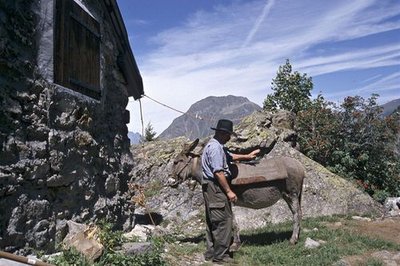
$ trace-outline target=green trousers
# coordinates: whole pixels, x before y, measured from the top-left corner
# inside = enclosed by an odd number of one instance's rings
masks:
[[[231,203],[229,201],[226,194],[224,193],[219,185],[211,181],[205,181],[202,187],[205,205],[206,221],[206,239],[207,249],[204,255],[206,259],[211,259],[220,260],[229,252],[229,248],[232,242],[233,231],[233,216]]]

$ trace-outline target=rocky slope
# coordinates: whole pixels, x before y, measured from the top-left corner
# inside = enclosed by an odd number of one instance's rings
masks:
[[[364,215],[369,214],[382,215],[382,206],[376,202],[368,195],[357,189],[354,184],[330,172],[322,166],[308,158],[295,149],[297,135],[292,129],[294,118],[291,114],[286,112],[274,114],[262,112],[256,112],[244,119],[234,130],[239,133],[238,138],[231,140],[227,145],[233,152],[242,152],[257,147],[261,148],[262,156],[271,157],[282,155],[293,157],[303,163],[307,171],[307,176],[304,183],[302,205],[304,217],[312,217],[339,214],[351,214]],[[167,230],[176,230],[190,234],[202,233],[204,227],[203,220],[203,204],[201,191],[199,186],[192,189],[193,181],[187,181],[177,188],[172,188],[167,185],[168,176],[171,171],[172,160],[188,140],[182,137],[166,141],[157,141],[131,147],[131,149],[136,159],[134,169],[131,173],[137,183],[144,187],[144,208],[136,208],[136,223],[150,222],[143,219],[150,211]],[[234,211],[240,227],[245,228],[252,228],[264,225],[271,222],[276,223],[291,219],[290,212],[285,202],[281,201],[268,209],[254,210],[236,207]]]
[[[159,135],[159,138],[164,139],[169,139],[181,136],[184,136],[192,140],[196,138],[201,138],[206,137],[212,134],[210,127],[215,126],[218,120],[219,119],[223,118],[232,120],[235,124],[239,123],[241,119],[257,110],[261,110],[261,107],[249,101],[247,98],[243,97],[229,95],[220,97],[211,96],[194,103],[185,114],[176,118],[168,128]]]

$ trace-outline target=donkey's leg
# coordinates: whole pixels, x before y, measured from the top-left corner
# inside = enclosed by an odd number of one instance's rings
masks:
[[[299,193],[293,193],[289,195],[284,193],[283,196],[284,199],[287,203],[292,213],[293,217],[293,230],[292,235],[290,239],[290,243],[292,244],[296,244],[299,238],[300,230],[300,226],[302,214],[300,203],[300,195],[297,194]]]
[[[239,232],[240,230],[239,226],[236,219],[236,217],[233,213],[233,242],[230,247],[229,250],[232,252],[238,251],[241,245],[240,234]]]

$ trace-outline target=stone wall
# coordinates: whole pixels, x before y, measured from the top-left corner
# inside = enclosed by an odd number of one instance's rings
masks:
[[[114,222],[117,227],[127,229],[132,225],[131,215],[133,209],[128,200],[129,196],[127,184],[129,173],[132,169],[133,160],[130,152],[126,125],[129,121],[129,114],[125,109],[128,102],[128,97],[122,76],[117,67],[117,50],[115,46],[118,40],[114,36],[112,27],[106,20],[102,21],[102,49],[101,53],[102,99],[97,101],[52,83],[40,74],[44,70],[38,68],[37,58],[42,35],[40,31],[37,1],[10,0],[0,2],[0,176],[0,249],[13,252],[30,249],[50,251],[54,250],[56,243],[65,235],[66,221],[89,222],[105,218]],[[103,12],[97,1],[88,1],[94,11]]]

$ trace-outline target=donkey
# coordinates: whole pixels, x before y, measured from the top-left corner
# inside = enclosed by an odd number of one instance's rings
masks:
[[[281,197],[286,201],[293,215],[293,231],[290,240],[290,244],[296,244],[299,238],[300,230],[300,224],[302,216],[301,205],[301,198],[303,182],[305,175],[305,169],[299,161],[289,157],[281,157],[276,159],[284,169],[285,177],[281,179],[240,185],[232,185],[232,189],[238,198],[234,205],[255,209],[265,208],[274,205]],[[173,161],[172,173],[171,180],[173,180],[175,186],[178,185],[191,177],[195,179],[198,183],[202,184],[202,171],[200,154],[193,153],[193,151],[198,144],[199,139],[196,139],[193,143],[184,145],[183,149]],[[238,228],[234,228],[234,244],[240,244]],[[260,168],[263,164],[261,160]]]

